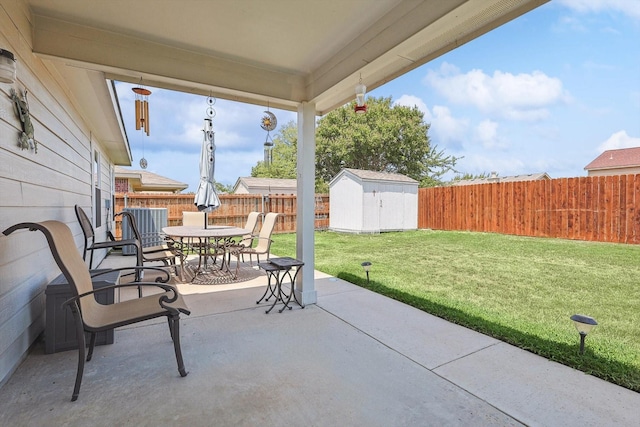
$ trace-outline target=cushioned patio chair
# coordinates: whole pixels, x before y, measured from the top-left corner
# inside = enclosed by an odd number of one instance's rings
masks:
[[[84,235],[84,246],[82,258],[86,260],[87,252],[90,252],[89,268],[93,269],[93,255],[95,250],[103,249],[118,248],[124,246],[133,246],[136,248],[136,252],[138,259],[137,266],[142,266],[142,260],[141,255],[138,250],[139,242],[135,239],[118,240],[99,242],[95,242],[95,234],[92,223],[86,213],[79,205],[75,205],[75,212],[83,233]]]
[[[251,231],[249,234],[242,236],[242,240],[237,244],[247,248],[251,248],[257,236],[254,233],[258,220],[258,218],[263,214],[260,212],[250,212],[248,215],[247,220],[243,228]],[[244,254],[242,254],[242,260],[244,263]],[[251,258],[252,254],[249,254],[251,263]]]
[[[86,345],[85,332],[90,334],[89,350],[86,358],[87,362],[91,360],[95,344],[97,333],[122,326],[160,317],[167,317],[179,372],[182,377],[187,376],[180,347],[179,322],[180,312],[189,316],[190,312],[181,295],[175,287],[165,283],[146,283],[136,282],[114,285],[94,290],[90,273],[76,246],[72,232],[66,224],[58,221],[44,221],[37,223],[29,222],[17,224],[5,230],[3,234],[8,235],[19,229],[39,230],[44,233],[55,261],[68,282],[73,296],[63,304],[70,307],[74,317],[79,353],[77,372],[71,401],[75,401],[78,397],[84,369]],[[140,298],[104,305],[97,302],[94,293],[107,289],[123,288],[129,286],[145,286],[161,288],[162,292]]]
[[[255,255],[259,264],[260,260],[259,255],[266,255],[267,261],[269,257],[270,246],[272,242],[271,236],[275,227],[277,217],[281,214],[270,212],[265,215],[259,234],[254,239],[258,241],[255,247],[249,247],[242,245],[235,245],[228,249],[229,257],[233,254],[237,259],[235,276],[237,277],[240,265],[240,261],[244,254]]]

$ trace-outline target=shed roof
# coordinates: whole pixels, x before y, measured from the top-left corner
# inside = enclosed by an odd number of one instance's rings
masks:
[[[416,180],[407,176],[398,173],[382,172],[367,170],[344,168],[332,179],[331,184],[342,175],[350,174],[364,181],[380,181],[397,182],[415,184],[419,184]]]
[[[297,179],[262,178],[254,177],[239,177],[235,184],[233,190],[235,192],[240,184],[242,184],[247,188],[253,189],[278,190],[288,189],[295,192],[297,189]]]
[[[640,147],[608,150],[605,151],[597,157],[583,169],[587,170],[614,169],[640,166]]]
[[[186,189],[188,185],[154,173],[142,170],[134,170],[118,166],[115,166],[114,170],[116,178],[123,178],[128,179],[132,184],[134,191],[142,192],[145,191],[165,191],[178,192]]]

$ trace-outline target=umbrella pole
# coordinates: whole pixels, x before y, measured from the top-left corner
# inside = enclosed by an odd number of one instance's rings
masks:
[[[204,229],[207,229],[208,222],[207,219],[207,213],[205,210],[204,215]]]

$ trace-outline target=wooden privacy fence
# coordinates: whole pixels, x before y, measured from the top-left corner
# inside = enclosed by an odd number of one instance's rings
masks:
[[[243,227],[249,213],[253,211],[264,212],[276,212],[284,214],[278,217],[274,232],[278,233],[289,232],[295,232],[297,216],[297,197],[293,195],[271,195],[267,196],[252,194],[237,195],[219,195],[221,206],[214,211],[208,214],[208,223],[212,225],[231,225]],[[121,212],[125,207],[132,208],[167,208],[168,225],[182,225],[182,211],[196,211],[193,194],[157,194],[128,193],[115,195],[115,213]],[[326,229],[329,225],[329,194],[317,194],[315,200],[315,229]],[[121,238],[121,217],[116,217],[115,238]]]
[[[445,230],[466,230],[541,237],[551,237],[581,240],[638,244],[640,240],[640,174],[593,177],[565,178],[558,179],[428,188],[419,189],[418,227]]]

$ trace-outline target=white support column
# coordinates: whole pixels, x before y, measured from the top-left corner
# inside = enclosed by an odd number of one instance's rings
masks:
[[[298,128],[297,159],[297,207],[296,258],[303,261],[304,265],[296,283],[295,292],[302,304],[313,304],[317,302],[317,294],[314,281],[314,241],[315,217],[315,103],[303,103],[299,105],[297,118]]]

